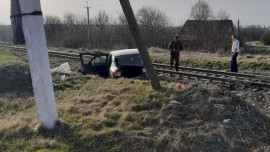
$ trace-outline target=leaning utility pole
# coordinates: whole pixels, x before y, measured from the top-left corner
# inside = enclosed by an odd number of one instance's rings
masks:
[[[87,17],[88,19],[88,29],[87,27],[88,31],[88,45],[89,47],[90,39],[90,22],[89,13],[89,9],[92,8],[88,6],[88,1],[86,1]]]
[[[25,43],[22,27],[22,22],[21,17],[17,16],[17,14],[21,14],[21,10],[19,4],[19,0],[11,0],[11,12],[10,14],[12,30],[13,42],[15,44],[25,44]]]
[[[121,4],[123,10],[129,25],[130,29],[138,47],[138,49],[140,53],[145,67],[149,76],[150,81],[153,88],[153,89],[157,90],[161,88],[157,74],[153,67],[152,62],[150,58],[149,54],[145,46],[145,44],[141,37],[141,35],[139,27],[133,11],[131,6],[129,0],[119,0]]]
[[[30,67],[32,82],[35,99],[37,111],[38,119],[39,123],[44,127],[48,129],[53,129],[55,124],[58,120],[55,100],[53,87],[49,61],[48,51],[45,34],[41,9],[40,0],[19,0],[20,10],[21,8],[21,13],[15,15],[22,18],[22,27],[26,44],[29,65]]]

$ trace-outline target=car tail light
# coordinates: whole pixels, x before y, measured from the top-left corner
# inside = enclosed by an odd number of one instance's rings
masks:
[[[112,71],[112,75],[115,77],[120,77],[121,76],[121,72],[117,71]]]
[[[146,69],[144,67],[142,70],[143,73],[146,73]]]

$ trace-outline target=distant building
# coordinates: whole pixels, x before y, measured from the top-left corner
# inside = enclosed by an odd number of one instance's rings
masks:
[[[179,32],[179,35],[182,42],[185,47],[192,48],[197,47],[201,47],[205,49],[209,49],[213,52],[213,49],[224,48],[229,44],[231,43],[231,35],[234,34],[234,28],[232,20],[208,20],[204,21],[194,20],[187,20]]]

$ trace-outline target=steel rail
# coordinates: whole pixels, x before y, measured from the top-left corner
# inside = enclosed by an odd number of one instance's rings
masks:
[[[61,58],[64,58],[69,59],[77,61],[81,60],[80,59],[78,54],[70,53],[61,52],[53,51],[48,51],[49,56],[59,58],[63,59]],[[14,51],[18,51],[21,52],[26,53],[26,48],[24,47],[11,46],[7,45],[0,45],[0,47],[5,48],[10,48]]]
[[[226,76],[242,77],[247,78],[267,78],[269,79],[270,77],[265,76],[261,75],[256,75],[241,73],[227,72],[215,70],[206,69],[196,68],[187,67],[179,66],[179,69],[182,70],[197,72],[202,72],[210,74],[211,73],[216,74],[220,74]],[[159,67],[166,68],[170,68],[170,65],[165,64],[153,63],[154,66]]]
[[[168,70],[155,68],[155,70],[159,73],[167,73],[173,75],[183,76],[195,78],[211,80],[212,81],[229,82],[234,82],[256,86],[265,88],[270,89],[270,84],[268,83],[263,83],[251,81],[235,79],[224,78],[212,76],[208,76],[197,74],[184,72]]]

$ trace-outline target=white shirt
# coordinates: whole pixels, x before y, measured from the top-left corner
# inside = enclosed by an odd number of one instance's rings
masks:
[[[232,50],[231,51],[234,52],[236,50],[237,53],[240,52],[239,41],[237,39],[233,42],[233,44],[232,44]],[[237,50],[236,49],[237,49]]]

